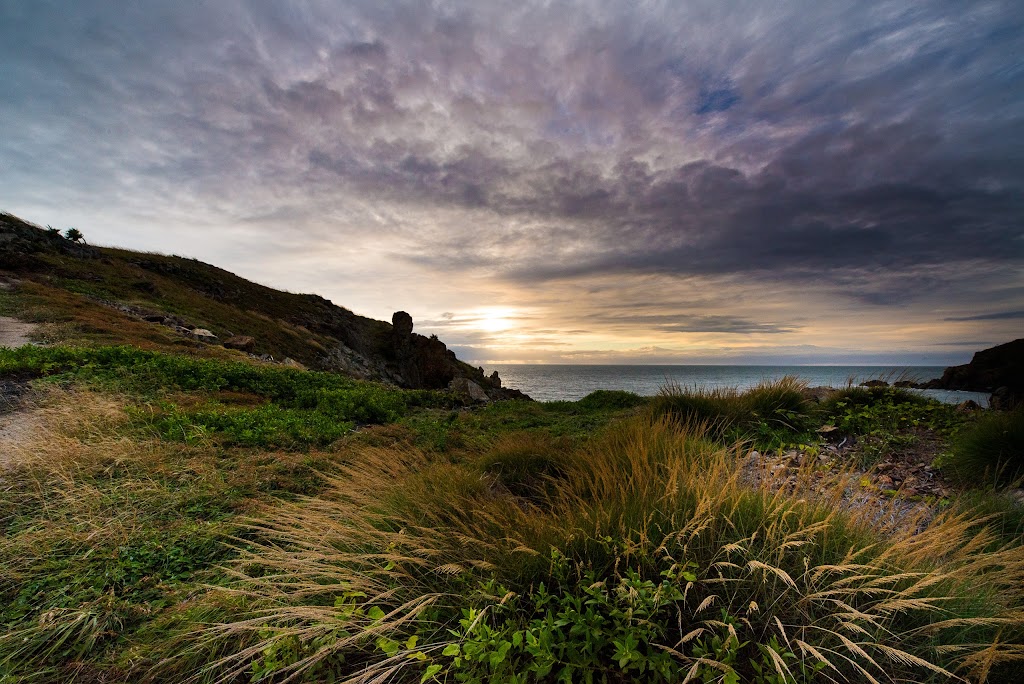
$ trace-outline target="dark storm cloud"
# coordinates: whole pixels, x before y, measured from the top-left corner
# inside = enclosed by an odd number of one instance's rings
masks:
[[[6,86],[0,110],[3,199],[46,196],[56,182],[66,202],[121,203],[139,214],[195,205],[216,216],[259,223],[269,236],[287,235],[290,225],[308,226],[306,236],[395,244],[395,256],[447,273],[481,271],[523,285],[621,273],[735,277],[751,282],[813,284],[868,305],[902,303],[943,289],[942,269],[957,273],[958,282],[1014,279],[1024,257],[1024,7],[1015,2],[741,3],[702,2],[655,5],[611,1],[506,5],[478,3],[203,3],[189,7],[152,3],[0,3],[0,74]],[[786,332],[794,326],[688,313],[662,321],[631,321],[681,331]],[[981,297],[960,289],[953,304]]]

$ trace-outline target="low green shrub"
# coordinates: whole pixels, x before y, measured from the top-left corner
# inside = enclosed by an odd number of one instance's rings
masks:
[[[862,438],[855,455],[860,467],[869,467],[893,453],[907,448],[917,442],[919,429],[927,429],[945,437],[953,435],[970,418],[951,405],[944,404],[901,388],[889,387],[848,387],[833,394],[818,407],[819,420],[839,429],[842,434]]]
[[[171,404],[164,404],[163,409],[154,415],[135,410],[132,415],[140,417],[143,425],[165,439],[193,444],[216,438],[225,445],[272,448],[301,448],[309,446],[325,446],[354,429],[354,422],[343,420],[316,410],[287,409],[271,404],[249,409],[233,409],[183,410]]]
[[[588,410],[626,409],[644,405],[650,402],[650,397],[643,397],[631,392],[620,390],[596,390],[578,401],[579,407]]]
[[[427,391],[411,391],[354,379],[334,373],[275,367],[238,361],[198,358],[147,351],[127,346],[87,348],[26,346],[16,349],[0,349],[0,375],[55,376],[109,386],[145,396],[160,396],[168,391],[201,392],[233,391],[251,393],[290,408],[311,409],[328,403],[357,421],[356,412],[365,411],[368,422],[394,419],[410,406],[450,407],[451,399],[446,393]]]
[[[146,351],[128,347],[70,348],[25,347],[15,350],[0,350],[0,374],[43,376],[119,390],[155,400],[133,414],[163,438],[194,443],[214,436],[226,445],[277,448],[301,448],[326,445],[350,431],[357,424],[381,424],[397,421],[415,407],[450,406],[452,399],[442,392],[405,390],[376,383],[358,381],[338,374],[257,365],[244,362],[194,358]],[[256,407],[242,408],[220,405],[217,393],[239,393],[270,402]],[[160,399],[172,392],[208,397],[206,402],[198,408],[183,409]]]

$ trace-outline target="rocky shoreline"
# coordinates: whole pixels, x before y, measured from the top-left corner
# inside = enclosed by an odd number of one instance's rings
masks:
[[[898,380],[892,383],[893,387],[930,390],[968,391],[990,394],[989,407],[998,410],[1012,410],[1024,404],[1024,337],[1013,341],[976,352],[970,363],[946,368],[941,378],[934,379],[921,383],[905,380]],[[885,380],[871,380],[860,384],[867,387],[888,386]]]

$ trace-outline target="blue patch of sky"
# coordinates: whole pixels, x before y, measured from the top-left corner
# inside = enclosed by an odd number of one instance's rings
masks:
[[[732,107],[740,101],[740,94],[731,88],[718,88],[709,90],[701,90],[697,107],[694,112],[701,115],[716,112],[721,112],[726,111]]]

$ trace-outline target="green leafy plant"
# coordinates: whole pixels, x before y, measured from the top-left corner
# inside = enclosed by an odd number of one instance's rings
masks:
[[[954,434],[969,419],[952,407],[899,388],[888,387],[856,388],[841,390],[823,403],[820,410],[823,420],[845,435],[862,438],[856,454],[860,466],[866,467],[874,464],[896,451],[912,446],[918,439],[918,431],[925,429],[947,437]]]
[[[681,681],[680,664],[660,644],[664,643],[677,604],[683,600],[683,586],[696,580],[692,562],[664,569],[658,582],[644,578],[633,568],[603,579],[590,570],[577,575],[563,555],[553,549],[551,588],[543,582],[522,598],[492,580],[484,583],[471,601],[474,607],[464,608],[458,629],[449,630],[455,640],[443,649],[439,673],[450,673],[458,681],[575,681],[594,682],[636,677],[649,681]]]

